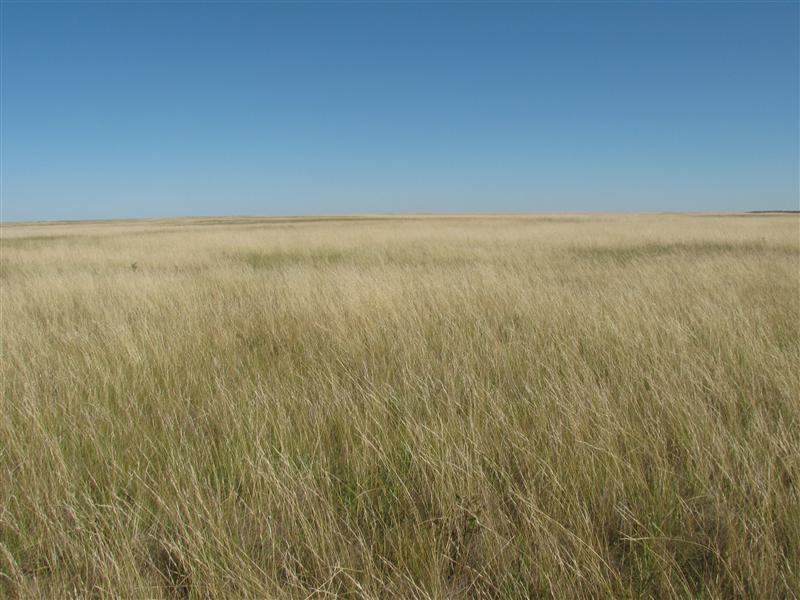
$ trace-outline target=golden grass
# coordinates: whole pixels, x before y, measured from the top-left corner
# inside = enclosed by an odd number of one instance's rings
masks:
[[[12,597],[416,597],[796,597],[800,592],[800,225],[797,215],[554,215],[282,219],[215,219],[3,226],[0,264],[3,392],[0,416],[0,594]]]

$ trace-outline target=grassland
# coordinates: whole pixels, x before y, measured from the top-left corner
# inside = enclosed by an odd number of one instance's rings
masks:
[[[0,414],[0,597],[244,598],[371,597],[377,598],[534,597],[582,598],[697,597],[787,598],[800,595],[800,217],[767,215],[565,215],[186,220],[3,225],[0,270],[2,321],[2,410]]]

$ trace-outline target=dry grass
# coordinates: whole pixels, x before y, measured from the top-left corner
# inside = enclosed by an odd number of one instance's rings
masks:
[[[0,420],[0,594],[12,597],[419,597],[798,597],[800,584],[800,222],[797,215],[550,215],[534,216],[307,219],[224,219],[2,226],[2,393]]]

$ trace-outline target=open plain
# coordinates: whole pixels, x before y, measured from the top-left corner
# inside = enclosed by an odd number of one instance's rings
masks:
[[[796,598],[800,589],[800,219],[797,214],[533,214],[191,219],[3,225],[0,264],[2,327],[2,409],[0,413],[0,594],[10,597],[243,598],[655,597]]]

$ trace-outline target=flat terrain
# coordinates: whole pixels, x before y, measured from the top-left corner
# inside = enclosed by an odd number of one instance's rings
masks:
[[[297,597],[454,598],[798,597],[800,583],[800,216],[771,214],[547,215],[212,219],[3,225],[0,264],[2,408],[0,412],[0,597],[244,598]]]

